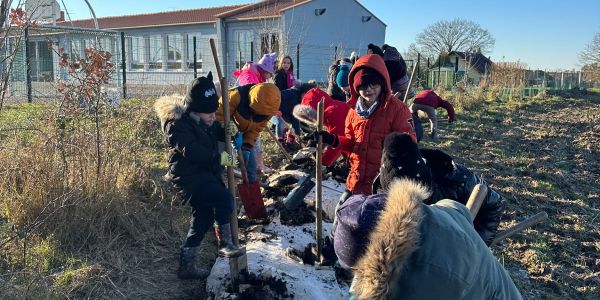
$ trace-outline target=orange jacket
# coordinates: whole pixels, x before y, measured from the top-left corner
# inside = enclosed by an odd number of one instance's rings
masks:
[[[280,90],[273,83],[263,83],[254,85],[247,85],[229,89],[229,112],[238,129],[243,135],[243,142],[246,148],[252,148],[255,144],[256,139],[260,133],[267,125],[271,117],[275,115],[279,109],[281,98]],[[219,107],[216,113],[217,120],[222,123],[224,120],[222,102],[222,97],[219,101]]]
[[[379,55],[367,54],[357,60],[349,74],[349,82],[351,97],[347,103],[351,108],[345,120],[345,136],[338,136],[339,140],[338,148],[342,151],[349,154],[349,161],[351,169],[347,179],[346,186],[353,194],[372,194],[372,183],[379,171],[382,153],[383,140],[390,132],[404,132],[410,134],[414,141],[417,142],[411,113],[406,104],[391,95],[391,87],[387,70],[383,60]],[[354,87],[354,75],[360,68],[371,68],[380,73],[385,80],[385,87],[383,87],[379,105],[370,117],[365,119],[357,114],[355,108],[359,96],[357,91]]]

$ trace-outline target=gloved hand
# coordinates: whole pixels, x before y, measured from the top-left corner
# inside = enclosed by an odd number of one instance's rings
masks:
[[[228,153],[224,151],[220,155],[220,163],[222,166],[229,167],[234,167],[236,166],[236,162],[231,154]]]
[[[234,136],[238,131],[238,129],[234,122],[230,121],[227,127],[227,132],[228,132],[230,136]]]
[[[232,144],[235,150],[239,150],[242,146],[243,142],[243,136],[241,132],[237,132],[236,134],[232,136]]]
[[[332,134],[327,131],[321,130],[323,131],[316,131],[310,134],[310,139],[316,143],[320,135],[322,138],[322,142],[325,144],[330,145],[334,147],[337,147],[339,143],[338,137],[336,135]]]

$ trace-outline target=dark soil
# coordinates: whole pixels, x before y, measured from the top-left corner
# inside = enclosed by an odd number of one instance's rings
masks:
[[[315,223],[315,218],[312,212],[303,201],[298,207],[292,210],[289,210],[284,207],[280,212],[280,216],[281,224],[285,225],[296,226],[302,225],[308,223]]]

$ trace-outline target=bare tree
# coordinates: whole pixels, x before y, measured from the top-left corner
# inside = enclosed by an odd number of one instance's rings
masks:
[[[490,53],[495,44],[495,40],[488,30],[481,28],[479,24],[458,18],[450,21],[446,20],[439,21],[429,26],[421,33],[416,37],[416,43],[419,48],[420,52],[430,56],[436,56],[441,53],[449,53],[453,51],[475,52],[478,51],[484,54]]]
[[[597,32],[592,40],[585,48],[580,54],[580,61],[583,65],[582,70],[584,73],[584,80],[598,83],[600,80],[600,32]]]
[[[580,54],[580,61],[583,65],[594,64],[600,64],[600,32],[597,32],[592,40]]]

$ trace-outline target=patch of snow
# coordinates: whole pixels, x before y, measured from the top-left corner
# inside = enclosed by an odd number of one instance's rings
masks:
[[[335,180],[328,179],[330,180],[323,180],[322,183],[323,184],[322,205],[323,213],[328,219],[333,220],[335,213],[335,208],[338,202],[341,195],[345,190],[345,185]],[[316,197],[316,187],[314,187],[305,198],[305,203],[315,203]]]
[[[248,268],[248,272],[264,278],[269,277],[281,279],[286,282],[288,294],[294,295],[294,299],[321,299],[325,300],[338,299],[348,299],[348,286],[338,284],[333,269],[329,268],[321,269],[311,265],[304,265],[287,256],[285,251],[289,247],[303,251],[311,243],[315,243],[315,224],[305,224],[301,226],[283,226],[277,216],[272,223],[264,227],[264,233],[253,233],[253,237],[261,234],[268,239],[264,242],[260,239],[251,238],[246,245]],[[207,292],[218,296],[223,294],[229,281],[229,266],[228,259],[219,257],[215,263],[207,280]],[[332,223],[323,222],[323,236],[328,235],[331,229]],[[269,240],[268,237],[277,236]]]

